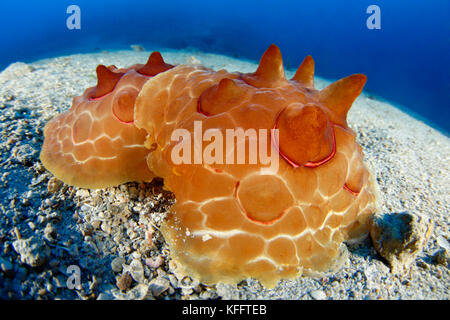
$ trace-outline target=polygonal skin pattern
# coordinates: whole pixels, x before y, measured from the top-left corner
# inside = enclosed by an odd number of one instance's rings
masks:
[[[161,229],[171,249],[171,255],[189,274],[205,283],[236,283],[248,277],[256,278],[268,287],[274,286],[281,278],[297,277],[303,273],[328,272],[339,255],[342,242],[367,232],[368,219],[376,211],[375,184],[363,162],[363,153],[346,121],[347,112],[365,84],[365,75],[355,75],[342,79],[319,91],[313,88],[314,61],[307,56],[292,80],[285,79],[281,55],[278,48],[272,44],[261,59],[258,71],[249,74],[229,73],[225,70],[215,71],[199,65],[181,65],[175,67],[165,64],[159,53],[153,53],[146,65],[135,65],[125,69],[100,66],[97,70],[99,82],[96,87],[87,89],[83,95],[75,98],[71,109],[53,119],[46,127],[41,159],[46,168],[66,183],[84,188],[102,188],[130,181],[149,181],[155,176],[164,178],[165,187],[175,194],[176,202]],[[173,163],[173,153],[183,141],[172,138],[177,129],[184,129],[195,138],[197,123],[201,123],[201,136],[208,130],[225,137],[228,129],[242,129],[243,134],[234,137],[231,152],[238,158],[238,146],[249,146],[265,140],[278,161],[277,169],[258,157],[251,162],[251,153],[244,155],[245,164],[217,163]],[[205,154],[211,142],[205,142],[200,145],[191,144],[191,154]],[[257,133],[265,128],[266,136],[245,135],[251,129]],[[223,160],[231,153],[226,148]]]
[[[174,165],[171,159],[171,151],[175,144],[170,138],[175,128],[186,128],[193,134],[193,121],[202,121],[204,133],[208,128],[217,128],[225,135],[225,129],[241,128],[272,129],[279,113],[292,104],[321,103],[315,98],[316,92],[306,90],[292,81],[282,87],[261,89],[253,87],[241,79],[239,75],[212,71],[199,66],[180,66],[158,76],[157,81],[149,81],[142,90],[138,98],[136,108],[136,125],[150,133],[147,139],[147,147],[157,146],[148,158],[149,167],[156,175],[164,178],[165,186],[175,194],[177,201],[163,228],[165,238],[171,246],[172,255],[185,267],[188,274],[194,275],[206,283],[228,282],[235,283],[248,277],[256,278],[269,287],[275,285],[280,278],[296,277],[304,271],[326,271],[338,255],[340,246],[343,240],[366,233],[367,220],[375,210],[375,198],[368,172],[363,162],[363,155],[351,129],[336,124],[331,126],[335,136],[336,152],[330,160],[314,168],[300,166],[294,167],[280,157],[278,172],[271,172],[269,167],[259,163],[252,165],[200,165]],[[205,90],[216,85],[224,78],[231,79],[248,93],[242,101],[217,114],[206,115],[199,110],[198,101]],[[357,191],[346,187],[347,180],[358,186]]]

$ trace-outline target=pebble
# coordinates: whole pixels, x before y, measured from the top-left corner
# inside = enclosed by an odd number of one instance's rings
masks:
[[[114,298],[113,296],[107,293],[102,293],[104,292],[100,293],[97,297],[97,300],[113,300]]]
[[[154,297],[158,297],[168,289],[170,285],[168,280],[163,278],[158,277],[158,278],[152,280],[149,285],[149,289],[151,293]]]
[[[158,256],[154,258],[149,258],[145,259],[145,261],[146,265],[150,267],[155,269],[158,268],[164,264],[164,260],[165,261],[163,256]]]
[[[53,281],[55,284],[57,288],[62,288],[66,287],[66,282],[63,276],[59,275],[61,276],[53,277]]]
[[[46,263],[50,255],[50,249],[40,240],[35,236],[33,236],[27,239],[19,239],[13,242],[13,247],[15,251],[19,254],[21,262],[26,264],[32,267],[37,267],[41,266]]]
[[[29,223],[28,221],[28,225],[30,229],[34,231],[36,228],[36,226],[34,222],[30,221]]]
[[[58,212],[53,212],[49,213],[46,217],[47,220],[52,220],[61,221],[62,219],[62,217],[60,213]]]
[[[417,260],[416,263],[417,266],[425,270],[429,270],[430,268],[428,264],[422,260]]]
[[[433,253],[432,258],[434,263],[438,265],[442,265],[446,266],[450,260],[449,257],[447,250],[444,248],[440,248]]]
[[[144,276],[144,269],[142,264],[139,260],[135,259],[130,264],[127,269],[130,273],[132,277],[137,283],[141,283],[144,282],[145,277]]]
[[[149,286],[144,284],[138,284],[130,290],[129,291],[127,295],[127,299],[130,300],[143,300],[147,295],[149,290]]]
[[[54,241],[57,235],[57,230],[51,223],[47,223],[47,224],[44,230],[44,234],[46,239],[50,241]]]
[[[321,290],[314,290],[310,292],[310,295],[313,299],[318,300],[323,300],[327,299],[327,296],[325,292]]]
[[[129,194],[131,199],[136,199],[138,197],[139,193],[138,189],[135,187],[133,186],[129,188]]]
[[[37,150],[36,150],[28,144],[23,144],[13,148],[12,154],[15,156],[16,161],[25,166],[29,166],[33,165],[34,161],[33,160],[37,153]]]
[[[118,278],[116,283],[118,288],[123,291],[126,291],[131,285],[133,280],[132,279],[129,272],[125,272]]]
[[[78,189],[76,192],[76,196],[81,198],[85,198],[89,197],[90,193],[89,194],[89,190],[85,189]],[[83,207],[87,207],[87,210],[91,209],[87,206],[83,205],[82,208],[83,211]]]
[[[39,288],[38,294],[39,296],[43,296],[47,293],[46,289],[42,288],[40,290]]]
[[[439,246],[448,251],[450,251],[450,244],[442,235],[438,234],[437,238],[437,242]]]
[[[170,274],[168,275],[170,283],[172,287],[177,288],[179,287],[179,280],[172,274]]]
[[[81,231],[84,237],[89,236],[93,234],[94,229],[92,225],[90,224],[85,224],[81,227]]]
[[[93,219],[95,220],[91,221],[91,226],[92,224],[93,228],[98,229],[102,223],[102,221],[98,219]]]
[[[93,291],[97,289],[99,282],[99,281],[95,275],[94,275],[92,279],[93,280],[89,282],[89,291],[93,292]]]
[[[207,300],[213,299],[217,299],[218,297],[217,293],[213,290],[205,290],[207,291],[202,291],[199,295],[200,299]]]
[[[153,246],[153,232],[151,230],[147,230],[145,234],[145,242],[148,248],[152,248]]]
[[[111,227],[110,223],[109,223],[105,221],[101,223],[101,230],[105,232],[106,234],[110,234],[111,232]]]
[[[389,262],[393,272],[403,271],[414,261],[416,256],[421,252],[431,232],[432,228],[430,222],[418,215],[407,212],[398,213],[375,215],[371,221],[370,234],[373,245],[380,255]]]
[[[48,198],[44,200],[44,203],[46,207],[54,207],[56,205],[55,201],[51,200],[53,199]]]
[[[194,290],[191,288],[182,287],[181,290],[182,295],[185,296],[189,296],[193,294]]]
[[[381,276],[379,271],[376,265],[373,264],[369,266],[364,270],[364,274],[366,278],[366,286],[370,289],[377,289],[381,279]]]
[[[55,177],[53,177],[49,179],[47,186],[47,191],[50,193],[55,193],[60,190],[63,185],[63,182]]]
[[[134,251],[133,253],[132,251],[131,257],[136,260],[136,259],[139,260],[140,260],[141,256],[141,255],[138,251]]]
[[[122,257],[116,257],[111,263],[111,267],[112,271],[116,273],[120,273],[121,272],[123,268],[123,264],[125,264],[125,259]]]

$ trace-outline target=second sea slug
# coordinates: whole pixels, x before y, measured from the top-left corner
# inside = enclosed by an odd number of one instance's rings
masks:
[[[256,72],[247,74],[216,71],[195,64],[174,66],[166,64],[158,53],[153,53],[146,65],[136,65],[126,69],[101,67],[98,85],[76,98],[70,110],[50,121],[45,130],[45,140],[41,155],[42,163],[60,179],[72,185],[88,188],[97,188],[117,185],[129,181],[149,181],[155,176],[163,178],[165,187],[174,193],[176,201],[162,228],[163,234],[171,249],[171,255],[190,275],[205,283],[235,283],[250,277],[260,280],[265,286],[272,287],[281,279],[329,271],[339,256],[342,242],[367,233],[368,219],[376,211],[375,184],[364,163],[362,150],[347,123],[347,113],[353,102],[361,92],[366,80],[365,75],[353,75],[340,80],[319,91],[314,88],[314,61],[308,55],[290,81],[285,77],[281,54],[277,46],[273,45],[263,54]],[[250,162],[251,155],[244,155],[245,164],[224,161],[180,163],[173,161],[173,151],[179,149],[183,139],[172,139],[177,130],[182,129],[194,136],[200,123],[202,136],[209,131],[209,143],[190,145],[192,153],[205,154],[219,136],[226,136],[227,129],[244,132],[265,130],[270,153],[274,151],[279,164],[275,168],[257,157]],[[238,146],[249,146],[255,138],[244,133],[233,137],[234,149],[224,152],[222,160],[229,156],[238,157]],[[101,71],[108,75],[108,85],[103,84]]]

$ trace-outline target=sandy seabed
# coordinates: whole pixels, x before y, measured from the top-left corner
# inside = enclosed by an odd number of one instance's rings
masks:
[[[113,188],[90,190],[69,187],[54,178],[40,163],[39,154],[43,141],[43,128],[49,119],[70,107],[72,98],[96,83],[95,67],[99,64],[123,66],[146,62],[149,52],[121,51],[74,55],[42,60],[27,64],[19,62],[11,65],[0,73],[0,160],[2,165],[0,178],[0,299],[151,299],[155,298],[174,299],[450,299],[450,275],[448,263],[436,263],[436,252],[450,252],[449,193],[450,138],[396,107],[365,92],[356,100],[349,114],[348,121],[365,153],[365,160],[379,184],[381,213],[410,212],[431,220],[434,225],[433,231],[426,245],[406,273],[393,273],[373,247],[369,237],[358,244],[348,244],[349,259],[338,273],[321,278],[301,277],[295,280],[283,280],[273,289],[265,289],[257,281],[249,279],[236,285],[206,286],[181,273],[170,257],[170,252],[158,228],[175,200],[171,194],[163,190],[161,180],[150,183],[129,183]],[[232,71],[253,72],[258,64],[224,56],[193,51],[178,51],[160,50],[167,63],[184,64],[194,57],[207,67]],[[80,286],[73,288],[68,281],[71,264],[80,268]],[[322,88],[331,82],[316,77],[316,88]],[[285,72],[289,78],[294,74],[293,70]],[[320,61],[316,61],[316,70],[320,71]]]

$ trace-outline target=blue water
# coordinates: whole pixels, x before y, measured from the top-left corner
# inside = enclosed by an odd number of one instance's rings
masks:
[[[204,51],[226,54],[241,58],[258,60],[263,51],[273,42],[280,47],[287,67],[296,69],[306,54],[311,54],[316,62],[316,72],[318,76],[335,79],[354,73],[364,73],[369,77],[365,89],[369,92],[410,109],[445,132],[450,132],[450,0],[422,0],[400,1],[385,0],[307,1],[230,1],[176,1],[98,0],[18,1],[2,0],[0,4],[0,37],[2,46],[0,52],[0,70],[15,61],[30,62],[41,58],[73,53],[117,49],[129,49],[130,44],[140,43],[145,47],[194,48]],[[66,26],[66,7],[76,3],[81,9],[81,30],[68,30]],[[367,6],[377,4],[381,10],[381,30],[369,30],[366,26]]]

